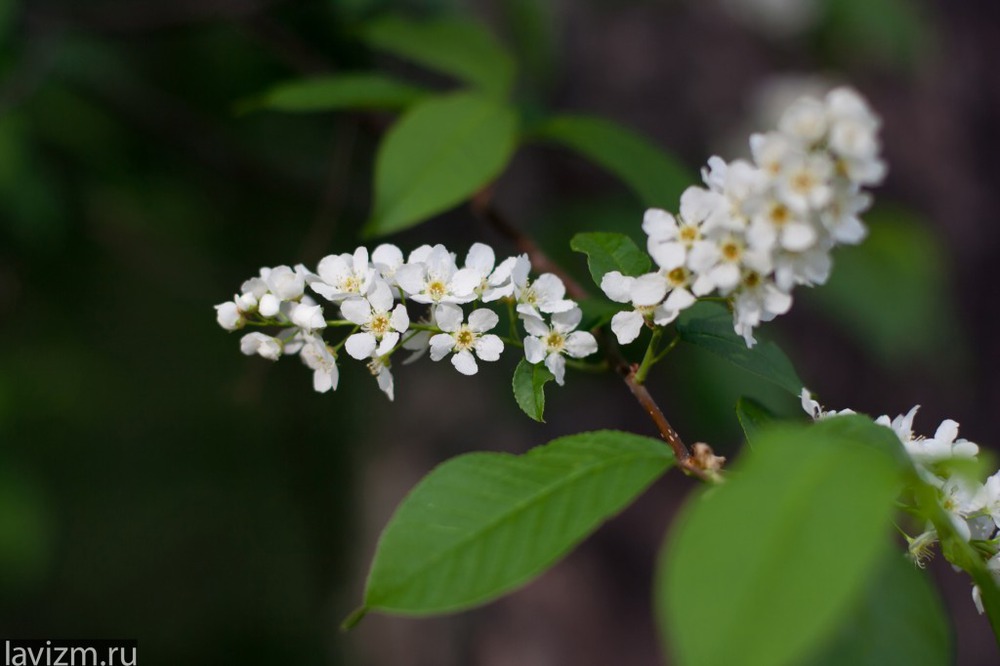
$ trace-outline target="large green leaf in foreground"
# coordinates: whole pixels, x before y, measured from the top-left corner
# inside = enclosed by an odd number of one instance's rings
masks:
[[[886,557],[871,577],[863,596],[848,613],[846,620],[839,628],[832,642],[821,650],[820,655],[806,660],[811,666],[881,666],[898,663],[910,666],[944,666],[953,663],[953,636],[941,600],[934,587],[930,572],[920,570],[901,553],[895,552]]]
[[[459,93],[428,100],[410,109],[389,131],[380,145],[376,158],[374,211],[366,231],[372,235],[388,234],[417,224],[460,203],[500,174],[514,151],[517,132],[517,117],[510,107],[478,94]]]
[[[369,577],[362,612],[372,610],[419,615],[456,611],[489,601],[523,584],[549,567],[601,524],[629,504],[673,463],[672,452],[660,441],[623,432],[597,431],[560,438],[520,456],[494,453],[473,453],[460,456],[438,466],[407,495],[381,536]]]
[[[745,666],[778,666],[795,663],[830,639],[852,607],[861,598],[890,541],[895,500],[901,486],[903,464],[892,451],[901,447],[892,432],[860,416],[845,416],[806,426],[782,426],[760,431],[751,450],[733,468],[725,483],[696,495],[678,518],[661,556],[656,587],[656,604],[662,632],[678,663],[687,666],[738,664]]]

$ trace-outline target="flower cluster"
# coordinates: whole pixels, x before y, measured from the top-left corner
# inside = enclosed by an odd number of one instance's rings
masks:
[[[1000,472],[995,473],[983,483],[976,479],[966,463],[974,461],[979,452],[977,444],[958,437],[959,424],[948,418],[940,424],[932,437],[917,436],[913,430],[913,421],[920,406],[914,406],[908,413],[892,418],[883,414],[875,422],[891,429],[899,439],[912,461],[920,479],[935,491],[938,504],[950,521],[954,533],[974,547],[986,558],[987,566],[1000,584]],[[920,565],[929,557],[932,546],[940,539],[937,530],[929,522],[922,533],[914,537],[908,537],[910,556]],[[854,412],[850,410],[826,411],[811,397],[807,389],[802,389],[802,407],[815,420]],[[983,610],[978,587],[973,587],[973,599],[981,614]]]
[[[728,300],[734,312],[734,328],[750,347],[756,342],[752,332],[758,325],[788,311],[792,303],[791,290],[797,285],[813,285],[825,283],[831,270],[830,251],[839,244],[859,244],[867,231],[858,216],[871,204],[871,197],[861,189],[881,182],[887,168],[880,158],[879,121],[856,91],[841,87],[828,93],[823,100],[802,96],[785,110],[775,131],[750,136],[753,161],[737,160],[729,163],[712,156],[702,174],[705,187],[691,186],[682,194],[678,216],[659,209],[649,209],[641,225],[648,237],[647,249],[659,270],[639,277],[627,277],[616,271],[606,274],[600,287],[614,301],[631,305],[633,309],[616,314],[611,327],[622,345],[636,340],[643,325],[666,326],[698,298],[712,295]]]
[[[523,347],[528,363],[544,362],[561,386],[564,382],[566,357],[582,358],[597,351],[597,342],[591,333],[577,330],[583,314],[575,302],[565,298],[566,288],[558,276],[547,273],[532,279],[527,255],[510,257],[497,264],[493,249],[479,242],[470,248],[463,266],[458,265],[456,255],[441,245],[423,245],[405,257],[398,247],[384,243],[370,252],[361,246],[352,254],[329,255],[320,261],[314,273],[303,266],[262,268],[259,276],[246,281],[232,300],[215,306],[218,323],[229,332],[251,326],[279,330],[276,334],[252,331],[241,338],[241,352],[273,360],[296,352],[314,374],[314,390],[324,392],[337,388],[341,350],[351,358],[364,362],[391,401],[394,389],[390,358],[401,349],[411,351],[413,360],[428,351],[433,362],[448,358],[459,373],[472,376],[478,372],[478,361],[496,362],[507,344]],[[512,332],[519,319],[527,336],[505,338],[490,332],[500,323],[500,317],[491,307],[475,307],[505,301]],[[336,344],[329,344],[323,335],[338,326],[350,329]],[[418,320],[411,319],[410,306],[424,308]],[[305,291],[309,289],[322,300],[320,304]],[[328,318],[330,309],[338,311],[339,318]]]

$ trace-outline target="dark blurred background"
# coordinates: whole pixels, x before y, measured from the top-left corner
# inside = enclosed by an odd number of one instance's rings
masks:
[[[449,83],[364,48],[356,27],[379,12],[470,15],[488,24],[518,55],[522,68],[517,100],[528,115],[551,109],[602,114],[637,130],[696,170],[713,152],[736,158],[749,131],[771,125],[774,106],[793,92],[847,82],[862,90],[882,118],[890,177],[878,191],[868,244],[839,252],[830,285],[797,292],[794,312],[768,327],[827,407],[895,414],[922,403],[918,430],[931,435],[942,418],[960,420],[963,435],[988,447],[1000,440],[996,284],[1000,199],[1000,19],[994,0],[894,0],[458,1],[0,0],[0,636],[138,638],[142,664],[269,664],[584,665],[661,663],[648,597],[655,554],[671,517],[693,484],[672,474],[542,579],[483,609],[443,619],[411,620],[372,616],[346,636],[336,625],[359,601],[376,536],[405,492],[438,461],[469,450],[520,451],[581,429],[614,427],[652,434],[644,415],[614,379],[570,375],[567,388],[550,392],[546,425],[520,415],[509,393],[510,358],[470,379],[429,361],[396,370],[396,402],[390,405],[362,369],[345,369],[338,392],[313,394],[309,373],[295,358],[273,364],[239,354],[237,337],[218,328],[212,311],[262,265],[305,263],[354,248],[369,210],[373,137],[352,114],[234,114],[234,103],[277,82],[305,75],[380,67],[428,84]],[[497,204],[584,279],[583,261],[567,250],[568,239],[579,230],[622,230],[639,237],[642,205],[608,174],[562,151],[529,145],[498,184]],[[651,386],[681,434],[732,455],[742,441],[732,407],[739,395],[752,395],[778,412],[795,414],[796,403],[695,350],[684,350],[658,368]],[[967,580],[939,562],[933,568],[957,627],[959,664],[995,664],[999,659],[985,620],[975,615]],[[515,251],[463,208],[391,239],[408,250],[422,242],[444,242],[461,253],[476,239]]]

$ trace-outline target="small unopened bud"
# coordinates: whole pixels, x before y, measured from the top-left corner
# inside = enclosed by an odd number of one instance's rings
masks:
[[[258,301],[253,293],[245,293],[237,296],[236,295],[235,302],[240,313],[245,314],[252,314],[257,311]]]

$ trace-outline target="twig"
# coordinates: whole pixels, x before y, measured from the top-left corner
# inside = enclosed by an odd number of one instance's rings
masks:
[[[630,364],[621,354],[616,345],[605,336],[603,342],[609,364],[621,376],[635,398],[654,423],[662,439],[669,445],[675,456],[678,465],[683,471],[707,482],[717,482],[721,479],[718,473],[725,458],[716,457],[708,445],[701,443],[695,445],[693,455],[666,417],[643,383],[644,377],[636,377],[641,367],[637,364]],[[486,188],[475,195],[471,202],[472,209],[478,216],[511,241],[522,251],[528,254],[533,267],[540,272],[550,272],[559,276],[566,286],[568,295],[576,299],[588,298],[588,292],[567,274],[564,269],[549,258],[533,239],[515,227],[500,213],[492,202],[492,192]]]

